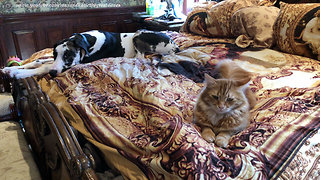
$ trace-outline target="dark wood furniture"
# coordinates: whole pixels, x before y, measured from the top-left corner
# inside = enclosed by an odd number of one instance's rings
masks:
[[[142,24],[142,26],[146,29],[156,31],[167,31],[165,30],[172,31],[177,31],[179,32],[183,24],[184,23],[176,23],[168,24],[160,23],[156,21],[152,20],[145,20]]]
[[[45,93],[43,93],[34,78],[27,78],[20,80],[15,80],[13,83],[13,95],[18,114],[28,142],[31,146],[35,156],[34,156],[43,179],[77,179],[96,180],[98,178],[95,172],[95,167],[98,166],[93,155],[91,145],[86,143],[81,145],[71,127],[62,114],[53,103],[52,104]]]
[[[43,93],[33,77],[20,80],[12,80],[0,72],[0,91],[12,92],[15,104],[15,108],[9,118],[21,122],[22,126],[25,131],[26,139],[30,143],[36,161],[39,166],[40,172],[44,179],[98,179],[96,174],[97,170],[103,172],[105,167],[97,149],[88,142],[78,133],[71,127],[62,114],[50,100],[45,93]],[[40,13],[24,14],[0,15],[0,69],[6,65],[6,59],[10,56],[17,55],[20,59],[25,59],[35,52],[48,47],[52,47],[58,41],[67,37],[77,32],[81,32],[94,29],[116,32],[134,32],[139,28],[139,24],[132,20],[132,12],[138,12],[145,11],[145,6],[131,7],[82,10]]]
[[[141,28],[150,30],[155,31],[167,31],[165,30],[174,31],[180,31],[181,28],[183,24],[183,21],[179,20],[177,21],[179,22],[169,22],[171,21],[165,22],[161,22],[151,19],[151,16],[143,12],[133,13],[133,20],[140,24],[140,26]]]

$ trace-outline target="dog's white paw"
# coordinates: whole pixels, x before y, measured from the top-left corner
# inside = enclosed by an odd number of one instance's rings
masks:
[[[10,74],[14,71],[18,70],[20,66],[13,66],[11,67],[6,67],[1,70],[2,72],[9,75]]]
[[[11,72],[12,68],[10,67],[6,67],[0,70],[2,71],[2,72],[6,74],[9,74]]]
[[[2,72],[8,75],[12,78],[16,77],[17,74],[19,74],[19,69],[15,68],[5,67],[7,68],[2,69]]]
[[[6,67],[1,70],[3,73],[9,75],[12,79],[14,77],[16,69],[14,68]]]
[[[22,76],[24,76],[22,72],[20,71],[24,69],[17,68],[19,67],[17,66],[15,66],[13,67],[6,67],[1,70],[3,73],[8,75],[12,78],[14,78],[14,77],[18,79],[23,78],[25,78]]]

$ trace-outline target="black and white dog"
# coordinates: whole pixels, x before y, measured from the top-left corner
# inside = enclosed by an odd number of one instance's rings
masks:
[[[7,74],[18,79],[38,75],[42,75],[48,73],[54,77],[58,74],[78,64],[87,63],[104,58],[111,57],[121,57],[132,58],[134,57],[143,58],[145,53],[149,52],[161,54],[163,55],[170,54],[180,51],[178,47],[165,33],[144,30],[140,30],[135,33],[120,33],[106,32],[95,30],[86,32],[74,34],[74,35],[57,43],[54,47],[54,59],[47,61],[37,60],[31,63],[21,66],[7,67],[1,70]]]

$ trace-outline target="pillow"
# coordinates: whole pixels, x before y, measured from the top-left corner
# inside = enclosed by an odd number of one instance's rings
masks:
[[[293,4],[289,4],[281,2],[280,5],[280,12],[278,17],[274,25],[274,34],[278,48],[285,52],[299,55],[320,60],[319,55],[320,32],[318,28],[320,28],[320,22],[319,18],[320,10],[320,3]]]
[[[182,31],[212,37],[232,37],[230,25],[231,18],[234,12],[235,12],[242,8],[246,7],[264,5],[270,5],[275,3],[275,0],[226,0],[213,5],[209,4],[211,8],[197,8],[189,14],[182,28]]]
[[[243,8],[234,13],[231,19],[231,32],[233,36],[237,37],[236,41],[236,45],[243,48],[247,47],[250,45],[254,47],[263,47],[267,48],[271,47],[274,43],[273,34],[273,26],[278,16],[280,9],[276,7],[258,6],[249,7]]]
[[[208,17],[207,13],[210,9],[210,8],[216,4],[218,4],[215,2],[211,2],[207,4],[202,4],[202,6],[197,6],[188,14],[187,18],[182,27],[181,30],[183,32],[193,33],[199,35],[206,36],[210,36],[210,34],[206,29],[206,20]]]

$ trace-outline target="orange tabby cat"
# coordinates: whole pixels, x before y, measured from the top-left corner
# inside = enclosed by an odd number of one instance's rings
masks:
[[[216,66],[221,79],[215,79],[205,73],[205,86],[199,96],[194,111],[194,122],[202,128],[201,134],[204,139],[209,142],[214,142],[221,147],[227,147],[230,137],[246,128],[249,124],[249,111],[255,104],[255,98],[248,86],[250,79],[250,73],[241,68],[233,62],[229,60],[225,60]]]

